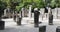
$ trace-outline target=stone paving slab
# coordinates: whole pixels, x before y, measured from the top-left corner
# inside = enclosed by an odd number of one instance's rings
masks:
[[[5,21],[5,30],[0,30],[0,32],[39,32],[39,28],[35,28],[33,24],[22,23],[22,25],[20,26],[17,25],[16,22],[15,22],[11,19],[7,19],[3,20]],[[60,20],[58,20],[54,19],[57,21],[54,21],[54,25],[48,25],[48,22],[44,22],[38,25],[41,26],[46,26],[46,32],[56,32],[57,25],[58,26],[60,26],[60,24],[58,24],[60,21]]]
[[[0,32],[39,32],[39,29],[38,28],[34,28],[33,26],[25,24],[23,24],[20,26],[19,26],[14,22],[5,22],[5,30],[0,30]]]

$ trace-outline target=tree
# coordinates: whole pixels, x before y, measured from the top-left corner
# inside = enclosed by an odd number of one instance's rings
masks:
[[[43,0],[20,0],[19,6],[16,6],[16,9],[19,10],[20,8],[20,11],[22,7],[29,8],[29,5],[32,5],[32,8],[36,8],[34,7],[40,8],[44,8],[45,5],[46,7],[46,2],[45,4]]]
[[[60,7],[60,0],[52,0],[50,4],[52,8],[55,7],[53,8],[57,7]]]
[[[16,6],[16,8],[18,11],[21,10],[22,7],[27,8],[29,7],[30,4],[31,6],[32,0],[20,0],[19,6]]]
[[[3,13],[5,8],[6,8],[7,4],[4,2],[0,1],[0,18]]]
[[[11,9],[15,11],[16,10],[16,6],[20,5],[19,4],[19,0],[0,0],[7,3],[7,8]]]
[[[32,6],[39,8],[43,8],[44,7],[46,3],[45,4],[43,0],[33,0],[34,5]]]
[[[50,4],[51,8],[55,8],[56,7],[56,3],[55,0],[52,0]]]

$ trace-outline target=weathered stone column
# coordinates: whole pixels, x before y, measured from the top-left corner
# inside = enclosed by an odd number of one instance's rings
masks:
[[[42,19],[43,21],[44,13],[45,9],[43,8],[40,9],[41,16],[39,16],[43,18]]]
[[[22,15],[22,11],[20,11],[18,16],[17,17],[17,25],[21,25]]]
[[[26,9],[23,8],[21,9],[22,13],[22,17],[24,17],[24,10]]]
[[[5,28],[5,21],[2,21],[2,17],[4,9],[4,7],[2,10],[0,6],[0,8],[0,30],[4,30]]]
[[[40,11],[39,13],[38,8],[35,8],[34,11],[34,25],[35,27],[39,27],[39,17]]]
[[[49,14],[51,12],[51,8],[49,6],[48,11]]]
[[[4,16],[6,16],[7,12],[6,13],[7,9],[5,9],[4,12]]]
[[[50,11],[49,16],[49,25],[53,25],[53,18],[52,11]]]
[[[31,9],[32,5],[30,5],[29,8],[29,18],[31,18],[31,11],[32,7]]]
[[[8,12],[8,16],[10,19],[11,13],[10,12],[10,8],[7,8]]]
[[[49,6],[48,11],[47,20],[49,17],[49,13],[52,12],[51,8]]]
[[[57,13],[58,17],[57,15],[57,18],[60,19],[60,8],[58,8]]]
[[[55,8],[55,18],[57,18],[57,9],[59,8]]]

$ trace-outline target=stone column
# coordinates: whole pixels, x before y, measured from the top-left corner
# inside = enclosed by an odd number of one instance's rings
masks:
[[[30,5],[29,8],[29,18],[31,18],[31,9],[32,5]]]
[[[49,24],[49,25],[53,25],[53,18],[52,11],[50,11],[49,16],[49,20],[48,18]]]
[[[52,13],[54,19],[55,17],[55,9],[52,9]]]
[[[22,11],[19,11],[19,15],[17,17],[17,25],[21,25],[22,15]]]
[[[59,7],[57,11],[58,19],[60,19],[60,9]]]
[[[45,9],[43,8],[40,9],[41,13],[40,11],[41,15],[40,18],[41,16],[43,21],[44,13]]]
[[[6,8],[8,9],[8,16],[10,19],[11,13],[10,12],[10,8]]]
[[[6,16],[7,12],[6,14],[7,9],[5,9],[4,12],[4,16]]]
[[[14,18],[14,10],[13,13],[12,17]]]
[[[22,13],[22,17],[24,17],[24,8],[21,9]]]
[[[48,11],[47,20],[49,17],[49,13],[51,12],[51,8],[49,6]]]
[[[22,15],[22,11],[19,11],[19,16],[21,19]]]
[[[39,17],[40,11],[39,13],[38,8],[35,8],[34,11],[34,25],[35,27],[39,27]]]
[[[44,14],[44,10],[46,9],[42,8],[40,10],[42,14]]]
[[[34,16],[34,13],[31,12],[31,18],[35,17]]]
[[[55,8],[55,18],[57,18],[57,9],[59,8]]]
[[[48,13],[52,12],[51,11],[51,8],[48,8]]]

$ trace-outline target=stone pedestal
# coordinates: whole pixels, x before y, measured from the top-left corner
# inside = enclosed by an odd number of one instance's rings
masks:
[[[23,19],[19,18],[18,17],[17,25],[21,25],[21,20]]]
[[[46,32],[46,26],[40,26],[39,28],[39,32]]]
[[[49,25],[53,25],[53,15],[49,14]]]
[[[5,22],[4,21],[0,21],[0,30],[4,30],[5,24]]]
[[[60,27],[59,25],[56,29],[56,32],[60,32]]]

